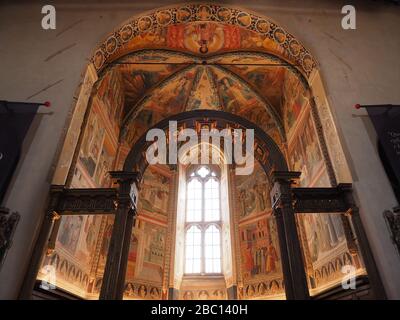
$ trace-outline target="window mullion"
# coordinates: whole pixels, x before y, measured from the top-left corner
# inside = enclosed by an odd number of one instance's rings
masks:
[[[203,178],[202,181],[202,219],[201,223],[202,237],[202,246],[201,269],[201,273],[205,273],[205,231],[204,227],[205,215],[205,183]]]

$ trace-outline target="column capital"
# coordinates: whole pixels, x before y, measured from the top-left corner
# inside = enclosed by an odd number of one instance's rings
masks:
[[[116,179],[119,186],[118,191],[117,202],[119,207],[131,208],[136,209],[137,202],[139,190],[139,183],[141,180],[141,175],[139,172],[125,171],[110,171],[110,176],[114,179]]]
[[[53,210],[49,210],[46,215],[47,218],[53,222],[59,220],[61,217],[61,215],[57,213],[57,212]]]
[[[273,186],[270,193],[272,207],[275,208],[279,206],[288,206],[292,207],[292,202],[291,187],[300,176],[302,172],[280,171],[274,171],[271,175]]]

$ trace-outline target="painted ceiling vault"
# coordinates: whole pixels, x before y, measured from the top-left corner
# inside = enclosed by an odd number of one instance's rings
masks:
[[[301,75],[292,67],[271,56],[263,54],[246,52],[231,52],[212,57],[206,59],[178,52],[166,50],[144,50],[126,56],[120,59],[110,68],[104,71],[98,86],[101,87],[102,82],[120,81],[124,92],[124,107],[119,120],[121,129],[121,141],[126,141],[129,146],[133,145],[148,128],[165,118],[181,112],[200,109],[219,110],[239,115],[253,122],[269,134],[280,146],[286,139],[285,129],[287,116],[285,110],[287,104],[294,104],[292,100],[298,96],[304,98],[298,103],[303,103],[307,97],[307,88]],[[295,97],[292,91],[296,91]]]
[[[220,110],[239,115],[253,122],[265,131],[280,145],[285,142],[291,116],[286,107],[306,103],[308,99],[306,79],[316,64],[314,60],[305,48],[291,35],[272,21],[237,9],[215,5],[198,5],[162,9],[125,23],[104,42],[95,53],[92,60],[100,76],[99,87],[104,80],[110,82],[110,78],[118,80],[124,92],[124,107],[120,113],[120,140],[125,142],[131,147],[148,128],[165,118],[181,112],[199,109]]]

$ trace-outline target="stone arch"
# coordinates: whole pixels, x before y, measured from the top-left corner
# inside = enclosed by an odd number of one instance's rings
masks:
[[[95,50],[91,59],[97,71],[101,70],[111,62],[129,52],[132,52],[144,47],[137,43],[140,38],[155,31],[188,23],[196,23],[209,22],[222,24],[248,31],[260,37],[258,51],[274,53],[296,66],[308,77],[317,65],[315,59],[296,37],[275,22],[270,19],[240,8],[224,5],[203,3],[199,4],[179,5],[161,8],[126,21],[110,34],[106,38]],[[159,39],[160,43],[153,43],[153,47],[166,48],[166,39]],[[226,49],[243,49],[231,44]],[[198,51],[205,56],[211,52]]]

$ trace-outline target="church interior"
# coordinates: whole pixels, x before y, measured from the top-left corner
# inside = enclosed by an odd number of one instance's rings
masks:
[[[365,121],[340,111],[345,107],[339,89],[332,94],[331,84],[351,75],[324,72],[324,53],[314,48],[326,46],[326,42],[315,43],[300,29],[285,28],[286,19],[299,19],[298,23],[310,24],[288,3],[283,12],[275,2],[269,7],[262,2],[250,1],[248,8],[229,4],[203,3],[159,4],[153,1],[143,9],[138,4],[129,12],[126,1],[119,10],[128,18],[116,22],[113,16],[108,17],[98,36],[92,39],[89,59],[82,53],[74,58],[81,59],[81,75],[75,74],[76,80],[63,89],[63,83],[48,96],[45,91],[30,99],[55,101],[48,110],[65,109],[48,131],[58,127],[57,135],[43,137],[31,146],[28,152],[47,153],[50,161],[27,165],[33,158],[25,155],[19,160],[28,166],[23,172],[18,166],[2,205],[21,215],[0,271],[0,279],[5,279],[0,296],[4,299],[48,299],[203,300],[366,299],[400,299],[399,267],[400,259],[381,212],[396,207],[396,195],[377,152],[370,156],[365,149],[350,146],[342,136],[351,135],[355,145],[368,138]],[[236,175],[237,164],[226,160],[224,146],[198,142],[177,165],[146,162],[146,134],[154,127],[166,131],[166,122],[177,120],[178,132],[191,127],[199,136],[202,129],[255,129],[254,168],[249,175]],[[70,15],[77,14],[57,36],[79,35],[73,24],[85,10],[73,3]],[[380,63],[391,78],[399,80],[399,58],[390,57]],[[382,15],[389,15],[388,25],[400,22],[399,7],[385,4]],[[396,104],[400,98],[397,89],[389,84],[385,102]],[[40,122],[34,122],[29,132],[34,135],[52,119],[46,114]],[[342,283],[350,270],[357,287],[349,290]],[[353,87],[357,98],[345,108],[364,102],[361,89]],[[63,24],[62,15],[70,5],[61,2],[57,17]],[[62,104],[54,97],[62,90],[70,99]],[[26,188],[19,187],[23,180],[23,174],[33,175]],[[24,100],[24,96],[8,97],[2,88],[1,99]],[[54,148],[43,149],[43,141],[54,140]],[[371,12],[360,15],[360,30]],[[207,164],[196,161],[206,149]],[[314,32],[329,39],[320,20],[321,30]],[[325,10],[323,6],[309,14],[312,18]],[[99,15],[110,7],[101,5],[94,14]],[[337,31],[334,42],[340,42],[340,34],[353,31]],[[351,159],[352,152],[357,153],[363,164]],[[390,43],[398,53],[400,42]],[[30,199],[24,211],[24,193]],[[366,192],[375,178],[378,185]],[[12,289],[7,278],[19,284]],[[172,144],[173,137],[167,133],[167,144]],[[279,20],[266,12],[278,12]],[[13,271],[18,262],[22,266],[18,272]],[[64,56],[64,64],[75,57]],[[351,74],[359,71],[343,66]],[[6,11],[17,10],[9,3]],[[358,127],[352,127],[351,121],[359,121]],[[347,60],[345,54],[334,59]],[[360,67],[368,68],[364,59]]]

